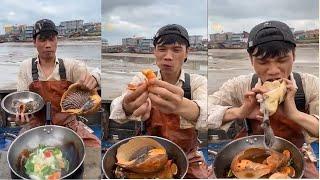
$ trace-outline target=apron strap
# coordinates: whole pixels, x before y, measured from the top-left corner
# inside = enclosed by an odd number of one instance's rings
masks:
[[[60,79],[62,80],[66,80],[67,79],[66,76],[66,71],[63,60],[59,58],[58,57],[59,65],[59,71]]]
[[[35,81],[39,79],[38,71],[37,66],[36,59],[38,58],[32,58],[32,75],[33,81]]]
[[[36,60],[38,58],[32,58],[32,77],[33,81],[35,81],[39,80],[39,76],[38,71]],[[62,80],[66,80],[66,71],[63,60],[59,58],[58,57],[59,65],[59,71],[60,79]]]

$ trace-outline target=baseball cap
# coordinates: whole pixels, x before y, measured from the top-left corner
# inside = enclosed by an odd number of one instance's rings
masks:
[[[153,39],[153,41],[154,47],[161,36],[171,34],[175,34],[180,36],[186,40],[188,44],[188,48],[190,45],[189,40],[189,36],[187,31],[183,26],[176,24],[168,24],[168,25],[161,27],[156,34]]]
[[[40,33],[47,31],[54,31],[57,35],[58,33],[57,29],[56,27],[53,21],[52,21],[48,19],[42,19],[38,21],[37,21],[34,26],[33,34],[33,38],[34,38]]]
[[[296,46],[295,40],[292,32],[289,26],[286,24],[282,22],[278,21],[266,21],[255,26],[250,32],[248,40],[247,49],[249,49],[258,45],[273,41],[283,41],[288,42]],[[274,33],[264,36],[257,36],[262,33],[267,29],[272,29],[270,28],[274,29]]]

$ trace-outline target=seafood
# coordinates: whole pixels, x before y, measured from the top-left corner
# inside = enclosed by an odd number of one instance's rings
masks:
[[[97,111],[101,104],[101,98],[98,94],[97,90],[96,89],[92,90],[89,90],[83,87],[79,84],[76,83],[71,85],[68,89],[63,95],[61,99],[60,105],[63,113],[64,112],[81,115],[79,114],[86,114],[93,113]]]
[[[289,177],[295,177],[295,171],[293,167],[289,165],[290,156],[291,156],[289,151],[285,149],[282,153],[272,150],[268,150],[261,148],[250,148],[240,152],[233,160],[231,164],[231,170],[233,174],[238,178],[253,178],[257,179],[269,175],[271,178],[281,176],[274,173],[280,173],[282,177],[288,176]]]
[[[277,81],[269,82],[268,81],[263,84],[263,86],[269,92],[264,93],[263,96],[266,110],[269,112],[269,116],[272,116],[277,110],[279,104],[283,102],[285,97],[286,91],[286,83],[285,81],[279,82],[281,81],[275,80]]]
[[[115,176],[118,178],[171,178],[178,173],[178,169],[176,164],[172,160],[168,160],[168,156],[166,151],[164,147],[159,143],[151,138],[141,137],[137,137],[120,146],[117,150],[117,154],[116,156],[117,160],[115,172]]]
[[[34,111],[39,105],[40,104],[35,101],[32,101],[24,102],[17,100],[13,100],[12,103],[13,112],[20,113],[30,113]]]
[[[145,79],[150,80],[156,78],[156,75],[152,69],[144,69],[143,71],[142,69],[142,74],[147,78]],[[127,87],[128,91],[129,90],[135,91],[137,89],[138,85],[130,83],[129,83]]]

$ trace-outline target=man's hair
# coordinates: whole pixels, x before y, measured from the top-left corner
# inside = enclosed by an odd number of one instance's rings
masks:
[[[160,37],[159,38],[156,42],[155,44],[156,46],[159,45],[168,45],[177,43],[182,45],[186,45],[184,46],[188,47],[188,43],[186,39],[179,35],[173,34],[168,34],[164,35]]]
[[[40,40],[44,40],[57,36],[57,34],[53,31],[45,31],[38,34],[39,35],[34,36],[34,39],[35,41],[38,36]]]
[[[247,50],[250,56],[259,57],[263,58],[261,59],[269,58],[280,57],[284,56],[292,50],[293,50],[295,49],[295,45],[289,42],[283,41],[271,41],[266,43],[265,43],[252,47]],[[269,29],[264,29],[264,30],[257,33],[257,38],[264,38],[268,36],[277,35],[279,35],[279,31],[278,31],[274,28],[267,28]]]

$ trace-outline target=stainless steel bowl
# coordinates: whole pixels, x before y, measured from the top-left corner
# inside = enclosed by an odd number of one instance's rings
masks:
[[[33,92],[27,91],[21,91],[17,92],[14,92],[9,94],[3,98],[1,102],[1,106],[7,113],[15,115],[17,112],[16,104],[19,103],[25,103],[32,105],[32,108],[28,110],[30,111],[25,112],[25,115],[32,114],[42,109],[44,105],[44,101],[42,97],[38,94]]]

